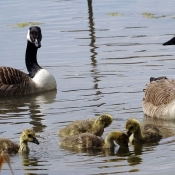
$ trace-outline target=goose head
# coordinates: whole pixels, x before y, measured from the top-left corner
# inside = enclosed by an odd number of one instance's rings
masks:
[[[95,123],[100,125],[103,126],[104,126],[104,128],[108,127],[112,122],[113,121],[113,117],[111,115],[107,114],[102,114],[96,119]]]
[[[173,38],[168,41],[162,44],[165,46],[166,45],[175,45],[175,35]]]
[[[140,125],[139,121],[133,118],[131,118],[127,120],[125,128],[126,128],[126,133],[127,131],[128,136],[131,136],[131,134],[134,134],[138,129]]]
[[[29,28],[27,35],[27,40],[34,44],[36,48],[40,48],[41,46],[42,35],[40,27],[36,26],[33,26]]]
[[[108,147],[113,147],[113,143],[114,145],[113,141],[115,141],[119,146],[124,147],[128,147],[129,138],[127,134],[121,131],[114,131],[110,132],[110,133],[106,135],[105,140],[105,146]]]
[[[22,133],[20,137],[20,142],[26,142],[24,143],[31,142],[32,142],[36,144],[39,144],[39,142],[36,138],[36,137],[35,133],[33,129],[25,129]]]
[[[129,138],[127,134],[123,132],[119,131],[115,132],[112,132],[112,133],[114,140],[119,146],[124,147],[128,147]]]

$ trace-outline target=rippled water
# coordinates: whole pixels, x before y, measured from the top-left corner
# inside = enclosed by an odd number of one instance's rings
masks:
[[[175,33],[174,29],[175,17],[173,0],[166,1],[160,0],[147,1],[143,0],[134,1],[126,0],[91,1],[69,0],[48,1],[50,0],[26,1],[9,0],[0,2],[1,9],[0,14],[0,53],[1,63],[0,65],[14,67],[26,72],[24,61],[26,45],[26,36],[28,27],[23,28],[13,27],[16,24],[24,22],[40,22],[43,35],[42,46],[38,53],[38,61],[40,65],[48,69],[55,76],[58,86],[58,90],[34,96],[4,99],[0,99],[0,127],[1,137],[5,137],[18,142],[21,131],[25,128],[34,128],[40,142],[39,146],[30,143],[31,151],[29,157],[22,157],[18,155],[11,157],[11,163],[15,174],[36,175],[47,174],[51,175],[58,174],[85,174],[89,175],[104,174],[173,174],[175,158],[175,125],[174,121],[167,122],[163,121],[152,120],[144,116],[142,110],[141,103],[143,96],[143,89],[148,82],[150,76],[160,76],[165,75],[171,78],[175,78],[174,73],[174,69],[175,47],[171,46],[163,47],[162,43],[170,39]],[[164,137],[158,145],[140,146],[135,148],[129,147],[129,150],[124,150],[118,147],[114,151],[84,152],[73,152],[59,148],[58,143],[57,131],[71,121],[97,116],[102,113],[110,113],[114,118],[112,125],[106,129],[104,135],[113,129],[124,130],[125,121],[130,117],[136,117],[140,122],[153,123],[160,127]],[[1,173],[10,175],[9,167],[5,164]],[[155,15],[150,18],[142,13],[151,13]]]

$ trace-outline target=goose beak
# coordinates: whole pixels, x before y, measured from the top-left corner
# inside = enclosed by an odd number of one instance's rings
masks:
[[[162,44],[165,45],[175,45],[175,37],[174,37],[168,41]]]
[[[37,48],[40,48],[41,46],[41,42],[37,39],[35,39],[34,43]]]
[[[35,138],[34,137],[32,142],[39,145],[39,141]]]

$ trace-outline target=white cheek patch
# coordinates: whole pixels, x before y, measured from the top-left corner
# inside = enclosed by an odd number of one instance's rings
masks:
[[[32,43],[34,42],[31,41],[30,34],[30,30],[28,30],[27,36],[27,40],[31,42]]]

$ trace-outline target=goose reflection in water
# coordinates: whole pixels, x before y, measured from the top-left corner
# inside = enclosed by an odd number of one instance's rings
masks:
[[[154,119],[148,116],[144,115],[143,120],[143,124],[153,124],[158,128],[159,128],[162,133],[163,137],[163,139],[174,136],[175,134],[175,120],[169,120],[155,119],[154,117]]]
[[[29,96],[17,97],[1,98],[0,103],[1,107],[0,112],[0,120],[1,120],[0,124],[9,123],[14,123],[13,119],[19,119],[20,117],[20,123],[18,122],[14,122],[17,124],[28,123],[32,125],[35,132],[40,132],[44,130],[47,126],[42,123],[43,117],[46,115],[42,113],[42,107],[41,109],[42,104],[49,104],[53,103],[55,98],[56,98],[56,90],[54,90],[52,91],[47,92],[40,94],[34,95],[34,94]],[[29,115],[31,120],[29,121],[27,120],[26,122],[26,116],[24,119],[24,115]],[[8,117],[8,121],[6,120]]]

